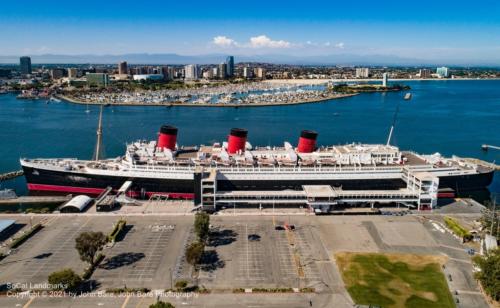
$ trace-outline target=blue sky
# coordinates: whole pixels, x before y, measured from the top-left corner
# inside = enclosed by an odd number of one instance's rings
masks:
[[[49,1],[6,1],[0,5],[0,55],[43,54],[80,54],[175,53],[190,55],[217,53],[231,53],[237,55],[275,54],[302,55],[356,54],[363,55],[386,55],[424,59],[479,59],[500,64],[500,1],[450,1],[446,0],[352,1],[258,1],[171,1],[167,0],[133,1]]]

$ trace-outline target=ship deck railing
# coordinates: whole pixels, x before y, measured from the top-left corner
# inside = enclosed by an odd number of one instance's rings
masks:
[[[335,166],[324,166],[320,165],[287,167],[278,166],[268,167],[261,167],[257,166],[253,167],[243,166],[208,166],[207,169],[216,169],[221,173],[297,173],[305,172],[326,173],[333,172],[337,173],[348,172],[365,172],[370,171],[385,172],[402,172],[403,168],[407,167],[414,171],[431,169],[442,172],[449,171],[449,175],[453,175],[462,173],[466,171],[474,172],[475,170],[470,170],[462,167],[456,166],[437,167],[429,164],[421,165],[388,165],[382,166],[366,165],[362,166],[344,165],[339,164]],[[195,165],[185,166],[170,166],[148,165],[133,165],[125,166],[119,170],[111,169],[92,168],[87,166],[86,169],[102,172],[114,172],[145,171],[182,173],[187,171],[194,172],[199,166]],[[75,165],[86,162],[83,161],[69,159],[26,159],[25,162],[39,166],[56,167],[67,172],[68,163],[72,163]],[[70,170],[71,171],[81,172],[81,169]]]

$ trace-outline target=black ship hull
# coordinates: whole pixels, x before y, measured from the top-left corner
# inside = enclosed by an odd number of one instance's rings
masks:
[[[134,178],[85,174],[76,174],[68,172],[39,169],[34,170],[30,167],[23,167],[29,190],[33,192],[78,193],[78,194],[97,195],[108,187],[118,190],[125,182],[131,180],[133,184],[129,192],[130,196],[146,198],[154,194],[168,195],[173,198],[181,198],[190,199],[194,198],[196,188],[195,179],[180,180],[176,179]],[[287,189],[300,190],[302,185],[329,185],[342,188],[346,190],[384,190],[397,189],[406,187],[406,183],[400,179],[350,180],[295,180],[250,180],[240,181],[218,180],[217,185],[219,191],[242,190],[283,190]],[[483,190],[490,185],[493,179],[493,171],[471,175],[464,175],[440,177],[439,189],[452,188],[457,196],[466,195],[472,191]]]

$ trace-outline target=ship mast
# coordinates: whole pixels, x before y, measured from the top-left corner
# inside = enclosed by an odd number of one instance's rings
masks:
[[[390,128],[390,129],[386,145],[389,146],[392,138],[393,133],[397,118],[399,112],[400,102],[399,100],[398,100],[396,108],[393,119],[392,124]]]
[[[101,105],[100,108],[99,118],[98,123],[98,127],[96,133],[97,137],[95,151],[94,156],[94,160],[97,161],[100,159],[100,153],[102,145],[102,121],[103,105]]]

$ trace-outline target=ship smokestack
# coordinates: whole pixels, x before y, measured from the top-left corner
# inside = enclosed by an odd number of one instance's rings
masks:
[[[309,130],[303,130],[301,133],[299,140],[297,151],[300,153],[309,153],[313,152],[316,148],[316,141],[318,134],[317,132]]]
[[[172,151],[176,150],[175,149],[177,138],[177,133],[178,129],[176,127],[167,125],[163,125],[160,129],[160,132],[158,138],[157,144],[157,148],[162,148],[160,149],[166,148],[170,149]]]
[[[229,154],[233,154],[239,151],[239,150],[244,151],[247,138],[247,130],[238,128],[232,128],[228,137],[228,152]]]

